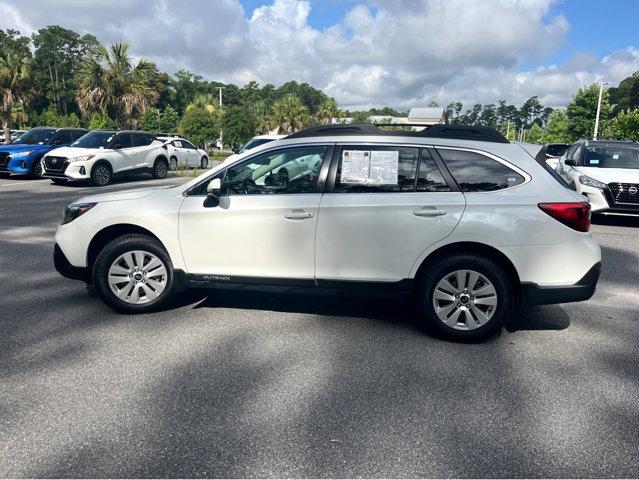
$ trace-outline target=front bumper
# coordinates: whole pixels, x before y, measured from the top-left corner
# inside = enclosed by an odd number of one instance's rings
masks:
[[[592,267],[575,285],[549,286],[541,286],[534,283],[522,283],[522,297],[525,304],[530,305],[542,305],[585,301],[591,298],[595,292],[601,269],[601,261]]]
[[[76,267],[71,264],[57,243],[54,245],[54,264],[56,271],[66,278],[83,281],[89,284],[89,280],[88,268],[84,267]]]
[[[623,199],[613,193],[610,188],[600,189],[592,187],[581,186],[581,193],[588,198],[593,213],[599,213],[606,214],[610,213],[632,215],[639,215],[639,195],[636,195],[636,200],[632,202],[624,202]]]
[[[4,161],[0,161],[0,173],[20,174],[24,175],[29,173],[34,157],[30,156],[22,157],[24,156],[18,156],[20,157],[1,159]]]

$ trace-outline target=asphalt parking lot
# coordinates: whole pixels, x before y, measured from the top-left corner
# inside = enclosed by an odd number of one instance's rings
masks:
[[[596,295],[589,302],[539,308],[521,314],[502,335],[484,344],[468,345],[449,343],[424,335],[413,323],[410,307],[400,299],[366,298],[293,290],[192,291],[182,295],[167,311],[138,317],[116,315],[80,283],[59,277],[52,265],[53,234],[64,206],[93,190],[89,187],[67,187],[11,178],[0,182],[0,477],[471,477],[637,477],[639,466],[639,221],[601,220],[592,229],[603,250],[603,272]],[[158,181],[135,178],[100,190],[107,191],[177,182],[173,179]]]

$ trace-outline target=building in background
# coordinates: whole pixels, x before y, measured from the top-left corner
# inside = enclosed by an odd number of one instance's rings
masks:
[[[428,126],[429,125],[439,124],[444,122],[444,109],[440,107],[424,107],[426,108],[416,107],[411,109],[407,117],[399,117],[380,115],[372,115],[368,118],[372,123],[377,124],[388,123],[401,125],[402,124],[412,124]],[[346,117],[344,118],[332,118],[332,124],[350,124],[354,120],[350,117]]]

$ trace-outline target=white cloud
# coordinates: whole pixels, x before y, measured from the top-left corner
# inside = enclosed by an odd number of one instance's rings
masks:
[[[551,7],[560,0],[486,0],[471,2],[464,0],[358,0],[338,23],[320,31],[310,25],[311,1],[273,0],[251,12],[245,12],[238,0],[191,0],[177,4],[166,0],[113,0],[107,3],[97,0],[6,0],[0,3],[0,28],[13,27],[27,32],[49,24],[59,24],[84,33],[94,33],[104,42],[128,40],[135,56],[144,56],[157,62],[161,68],[170,72],[185,68],[214,79],[244,83],[252,79],[277,84],[291,79],[308,82],[334,96],[346,108],[390,105],[405,108],[434,100],[444,104],[452,100],[487,103],[503,98],[516,104],[535,94],[547,105],[563,105],[578,87],[593,80],[619,81],[639,68],[639,50],[633,47],[613,52],[601,59],[588,55],[577,55],[563,64],[524,69],[522,65],[539,64],[564,45],[569,27],[568,20],[560,15],[550,15]]]

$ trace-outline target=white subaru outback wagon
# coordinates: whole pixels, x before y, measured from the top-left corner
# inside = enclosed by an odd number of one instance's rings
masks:
[[[590,208],[585,199],[559,182],[525,151],[490,128],[437,125],[417,132],[385,132],[372,125],[338,125],[316,127],[258,147],[184,185],[128,191],[87,197],[68,206],[56,234],[55,265],[60,274],[92,284],[106,304],[120,312],[145,312],[164,307],[178,291],[191,287],[256,284],[397,289],[413,293],[422,320],[442,334],[455,339],[480,339],[498,332],[519,304],[545,304],[587,300],[593,295],[600,271],[600,249],[589,233]],[[303,158],[308,170],[293,177],[274,174],[282,168]]]

